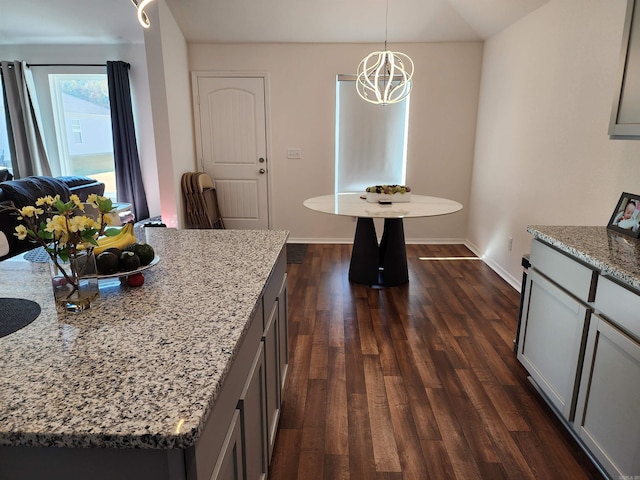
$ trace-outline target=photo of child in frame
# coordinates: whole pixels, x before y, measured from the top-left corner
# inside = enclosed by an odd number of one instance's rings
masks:
[[[621,196],[608,224],[608,228],[636,238],[640,235],[640,196],[624,192]]]

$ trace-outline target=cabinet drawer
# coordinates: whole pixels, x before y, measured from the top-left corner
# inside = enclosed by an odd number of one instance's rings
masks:
[[[616,324],[637,340],[640,340],[640,293],[631,290],[627,287],[621,285],[606,277],[602,277],[599,282],[595,302],[595,306],[607,319]]]
[[[538,240],[533,240],[530,258],[533,268],[552,280],[564,289],[579,299],[585,302],[591,302],[594,300],[598,271],[574,259]]]

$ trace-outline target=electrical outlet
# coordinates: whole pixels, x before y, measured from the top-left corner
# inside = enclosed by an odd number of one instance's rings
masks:
[[[513,239],[510,235],[510,237],[508,237],[507,245],[508,247],[508,251],[512,251],[513,243]]]
[[[287,158],[290,159],[301,159],[301,150],[299,149],[291,148],[287,150]]]

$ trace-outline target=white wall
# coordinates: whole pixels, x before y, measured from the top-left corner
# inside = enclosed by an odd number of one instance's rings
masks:
[[[36,64],[105,64],[107,60],[121,60],[131,64],[131,68],[129,73],[132,93],[132,101],[136,125],[138,148],[143,179],[151,216],[160,215],[160,207],[154,138],[146,60],[145,55],[144,44],[115,44],[112,45],[0,45],[0,58],[4,60],[21,60]],[[40,67],[34,67],[34,77],[36,77]],[[68,73],[68,70],[58,69],[60,73]],[[105,68],[102,73],[107,73]]]
[[[308,210],[301,205],[306,198],[334,192],[335,84],[336,75],[354,73],[360,60],[381,45],[349,44],[189,44],[189,69],[193,71],[221,71],[264,72],[269,74],[270,132],[269,156],[272,192],[272,228],[291,230],[290,239],[300,241],[352,241],[355,225],[352,219],[326,215]],[[408,241],[465,241],[482,52],[482,43],[394,44],[393,48],[410,54],[416,65],[410,112],[407,183],[416,193],[451,198],[464,204],[465,210],[449,216],[427,219],[412,219],[405,222],[405,233]],[[287,148],[299,148],[302,152],[302,160],[286,159]]]
[[[162,220],[169,227],[178,227],[183,225],[183,205],[180,185],[182,173],[195,170],[195,150],[192,120],[189,71],[187,60],[187,44],[164,0],[152,3],[146,12],[153,27],[145,30],[145,42],[149,74],[157,157],[158,180]]]
[[[520,283],[522,254],[529,252],[531,237],[526,231],[527,225],[606,225],[622,191],[640,193],[640,140],[609,140],[607,132],[616,83],[626,0],[553,0],[499,34],[485,42],[468,227],[468,239],[476,250],[485,255],[485,260],[516,286]],[[506,239],[513,236],[513,250],[508,252]]]

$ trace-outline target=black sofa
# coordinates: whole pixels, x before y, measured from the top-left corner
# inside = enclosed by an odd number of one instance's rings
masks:
[[[0,181],[0,206],[14,206],[19,208],[29,205],[34,205],[37,199],[44,196],[60,194],[61,199],[67,202],[72,194],[78,195],[81,201],[85,201],[88,195],[94,193],[98,195],[104,195],[105,184],[89,177],[75,176],[49,177],[43,176],[34,176],[16,180]],[[19,241],[14,234],[18,221],[15,214],[8,211],[0,211],[0,261],[39,246],[27,240]],[[9,250],[7,254],[2,255],[7,248],[7,244]]]

